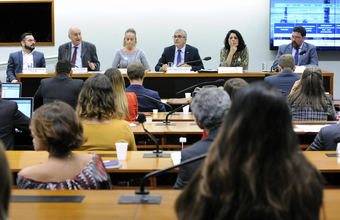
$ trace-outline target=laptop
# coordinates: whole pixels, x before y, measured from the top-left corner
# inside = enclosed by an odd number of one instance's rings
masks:
[[[2,98],[17,98],[21,97],[22,90],[22,86],[21,82],[17,83],[2,83],[2,87],[3,91],[2,94]]]
[[[19,98],[2,98],[5,100],[15,101],[17,103],[18,107],[19,110],[28,117],[31,118],[33,113],[33,97],[21,97]]]

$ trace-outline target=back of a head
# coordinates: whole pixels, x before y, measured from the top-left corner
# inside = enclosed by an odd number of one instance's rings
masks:
[[[231,100],[235,100],[234,99],[237,93],[242,87],[250,85],[243,79],[239,78],[232,78],[228,80],[227,80],[224,85],[224,89],[229,95]]]
[[[0,169],[0,177],[1,181],[0,182],[0,219],[3,220],[7,220],[8,218],[8,211],[11,193],[12,183],[12,175],[7,158],[5,152],[5,147],[2,141],[0,139],[0,164],[1,162]]]
[[[116,93],[117,93],[118,90],[123,90],[125,93],[125,84],[124,79],[119,69],[115,68],[110,68],[105,71],[104,75],[108,77],[111,82]]]
[[[290,54],[284,54],[280,56],[278,64],[282,69],[287,69],[287,68],[293,71],[293,70],[295,66],[295,61],[294,57]]]
[[[62,101],[57,100],[53,102],[45,104],[36,110],[32,118],[30,127],[35,137],[46,145],[50,154],[57,156],[63,156],[70,152],[69,151],[77,148],[86,141],[83,135],[83,127],[81,122],[79,118],[72,107]]]
[[[306,95],[311,96],[320,96],[325,94],[325,92],[323,86],[323,77],[321,69],[318,66],[312,65],[306,67],[301,77],[301,92]]]
[[[129,64],[127,68],[127,74],[131,81],[132,80],[139,80],[143,79],[144,75],[144,68],[142,64],[138,62],[134,62],[130,64]]]
[[[231,101],[228,94],[223,90],[215,88],[210,88],[199,91],[194,98],[191,104],[191,108],[194,116],[197,121],[207,130],[212,131],[220,127],[222,123],[224,118],[231,106]]]
[[[67,60],[60,60],[56,65],[56,70],[58,75],[63,73],[66,74],[70,74],[71,70],[72,70],[72,66],[71,62],[70,62]]]

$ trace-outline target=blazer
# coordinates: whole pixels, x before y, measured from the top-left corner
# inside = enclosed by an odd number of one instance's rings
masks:
[[[184,62],[199,60],[199,61],[192,63],[187,64],[191,66],[193,71],[197,71],[204,68],[203,64],[199,55],[198,49],[194,47],[187,44],[186,45],[184,58]],[[163,52],[163,53],[156,66],[155,65],[155,70],[158,71],[159,71],[163,64],[168,64],[168,62],[174,62],[175,50],[176,46],[175,45],[171,45],[173,46],[166,47]]]
[[[156,102],[143,96],[138,95],[139,94],[143,94],[151,97],[160,101],[161,102],[160,96],[159,96],[158,92],[148,89],[144,88],[144,86],[140,84],[133,84],[126,88],[126,92],[134,92],[137,96],[138,102],[138,112],[152,112],[154,108],[155,109],[158,109],[159,112],[166,112],[166,109],[163,104]]]
[[[26,116],[20,111],[18,109],[17,103],[12,101],[0,99],[0,139],[4,142],[6,150],[13,150],[14,148],[15,134],[15,128],[18,128],[20,130],[29,132],[29,126],[30,120],[31,119]]]
[[[340,135],[340,124],[335,124],[335,125],[323,127],[319,132],[315,138],[313,143],[305,150],[307,151],[335,151],[337,146],[337,144],[332,140],[338,135]]]
[[[88,71],[99,71],[100,69],[100,63],[97,56],[96,49],[95,45],[85,41],[81,41],[82,46],[81,51],[82,64],[83,68],[88,68]],[[58,53],[58,60],[67,60],[71,62],[72,44],[72,42],[69,42],[59,46]],[[92,62],[95,66],[95,70],[93,70],[89,67],[88,62],[88,61]]]
[[[315,45],[304,42],[303,43],[302,47],[300,51],[305,51],[307,52],[303,55],[299,55],[298,64],[298,66],[305,66],[314,65],[318,66],[318,56],[317,54]],[[274,64],[273,69],[278,69],[278,63],[279,59],[282,54],[292,54],[292,52],[293,48],[291,42],[290,44],[282,45],[279,48],[278,53],[275,60],[274,61],[273,66]]]
[[[286,93],[281,93],[284,95],[285,99],[289,94],[295,82],[301,78],[301,76],[295,73],[288,69],[285,69],[280,73],[276,75],[265,77],[264,81],[269,83],[271,84],[278,89],[280,89],[284,91]]]
[[[47,103],[52,102],[57,99],[65,102],[75,109],[77,105],[78,101],[78,97],[84,83],[84,81],[80,79],[73,79],[65,74],[62,73],[52,78],[46,78],[41,80],[40,85],[34,96],[34,105],[35,109],[41,105]]]
[[[219,129],[217,129],[211,132],[210,132],[208,137],[204,139],[197,142],[191,146],[182,150],[181,153],[181,162],[182,162],[191,158],[207,153],[210,146],[216,137],[219,131]],[[179,168],[178,176],[175,184],[173,188],[176,189],[183,189],[187,184],[200,166],[204,160],[200,160],[190,164],[183,166]]]
[[[18,51],[10,54],[7,66],[7,72],[6,70],[7,78],[8,78],[10,82],[15,79],[17,79],[17,74],[22,73],[23,67],[23,58],[22,51]],[[38,67],[45,68],[46,66],[44,55],[43,53],[37,51],[33,51],[32,53],[33,57],[33,67]]]

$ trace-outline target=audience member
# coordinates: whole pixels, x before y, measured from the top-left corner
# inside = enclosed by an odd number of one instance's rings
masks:
[[[29,127],[30,119],[26,116],[20,111],[18,109],[17,103],[12,101],[6,100],[1,99],[2,97],[2,84],[0,80],[0,137],[4,143],[6,151],[7,150],[14,150],[15,128],[16,128],[21,130],[25,132],[29,132]]]
[[[145,76],[144,70],[143,66],[139,63],[137,62],[133,62],[128,66],[127,71],[127,78],[128,78],[130,82],[130,86],[126,88],[126,92],[133,92],[137,95],[138,101],[138,112],[151,112],[154,110],[152,109],[157,109],[161,112],[166,112],[166,110],[163,104],[154,101],[148,98],[141,95],[139,94],[143,94],[151,97],[152,98],[159,100],[161,102],[160,96],[159,96],[158,92],[148,89],[144,88],[143,83]]]
[[[81,118],[84,129],[84,134],[87,138],[87,141],[78,150],[101,150],[114,151],[116,150],[115,145],[116,142],[128,142],[128,150],[137,150],[135,142],[134,135],[128,122],[124,120],[124,112],[119,109],[115,100],[115,93],[113,89],[112,84],[108,78],[108,77],[98,73],[93,75],[86,80],[79,96],[78,105],[76,109],[77,114]]]
[[[221,89],[213,88],[205,89],[197,93],[192,102],[191,107],[196,123],[201,129],[205,129],[209,136],[203,140],[197,142],[191,146],[181,151],[181,160],[182,162],[191,158],[205,153],[208,151],[209,147],[216,137],[220,129],[220,126],[231,105],[230,99],[227,93]],[[178,177],[173,189],[183,189],[201,164],[203,161],[199,161],[179,168]]]
[[[308,151],[336,151],[337,145],[338,144],[333,141],[336,136],[340,135],[340,126],[339,121],[336,125],[328,126],[321,128],[321,129],[316,136],[313,143],[305,150]]]
[[[133,62],[138,62],[142,64],[144,68],[146,73],[151,71],[147,58],[143,50],[139,49],[136,46],[137,42],[136,31],[132,28],[128,28],[130,29],[126,30],[125,35],[123,42],[123,48],[117,50],[113,60],[112,67],[113,68],[127,68],[128,65]]]
[[[239,78],[231,78],[225,82],[224,87],[223,87],[225,91],[229,94],[231,100],[233,101],[237,93],[242,87],[250,85],[243,79]]]
[[[175,207],[179,219],[269,219],[273,220],[290,219],[318,219],[322,200],[323,190],[322,177],[313,165],[299,152],[299,145],[297,136],[293,130],[291,123],[291,117],[284,98],[274,87],[268,84],[255,84],[241,89],[234,100],[227,116],[222,124],[220,132],[210,147],[206,159],[177,200]]]
[[[110,68],[105,71],[104,75],[107,76],[113,85],[113,87],[116,97],[115,96],[117,108],[124,112],[126,117],[125,118],[126,121],[135,121],[136,118],[138,114],[138,100],[136,94],[132,92],[128,93],[125,92],[125,84],[124,79],[120,71],[116,68]]]
[[[84,81],[80,79],[75,79],[71,78],[73,72],[72,67],[70,62],[66,60],[61,60],[56,64],[55,77],[42,79],[40,82],[40,85],[34,96],[34,103],[35,109],[45,103],[53,102],[55,100],[60,100],[65,102],[75,109],[77,105],[79,93],[84,83]]]
[[[293,121],[319,121],[336,120],[336,114],[335,109],[333,103],[333,98],[329,95],[325,93],[323,85],[323,79],[322,72],[320,68],[314,65],[306,67],[302,75],[301,80],[296,81],[292,89],[290,94],[287,98],[287,102],[289,106]]]
[[[280,73],[276,75],[265,77],[264,81],[269,83],[281,91],[285,98],[288,96],[295,82],[301,78],[301,76],[295,73],[294,74],[295,68],[295,61],[294,57],[290,54],[284,54],[280,56],[278,65]]]
[[[17,74],[22,73],[24,69],[25,70],[32,68],[38,67],[45,68],[46,65],[44,55],[43,53],[36,51],[32,51],[35,49],[35,45],[36,41],[33,36],[32,33],[24,33],[20,38],[22,49],[21,51],[15,52],[10,54],[7,66],[7,80],[14,83],[17,82]]]
[[[31,123],[31,128],[33,140],[33,146],[36,151],[46,151],[49,153],[48,160],[33,166],[22,169],[18,174],[17,181],[17,185],[19,189],[52,189],[50,190],[61,189],[77,190],[86,189],[112,189],[111,181],[106,169],[99,155],[93,154],[78,154],[71,152],[85,142],[85,138],[83,135],[83,129],[81,121],[76,115],[73,109],[67,104],[58,100],[52,103],[45,104],[34,113]]]
[[[1,203],[0,204],[0,219],[3,220],[9,220],[8,216],[8,212],[11,194],[12,182],[12,175],[7,158],[5,152],[3,143],[2,143],[0,139],[0,163],[1,161],[0,170],[0,180],[1,178],[0,185],[0,199]]]

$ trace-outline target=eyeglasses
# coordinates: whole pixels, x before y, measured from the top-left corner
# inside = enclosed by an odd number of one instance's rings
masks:
[[[185,38],[183,36],[179,35],[175,35],[171,37],[174,39],[176,38],[180,39]]]
[[[35,40],[34,40],[31,39],[26,41],[30,42],[36,42],[36,40]]]
[[[298,40],[302,38],[297,36],[297,37],[292,36],[291,39],[293,40],[295,40],[293,39]]]

